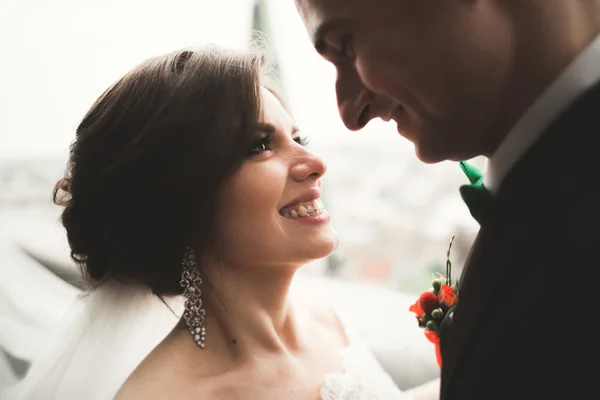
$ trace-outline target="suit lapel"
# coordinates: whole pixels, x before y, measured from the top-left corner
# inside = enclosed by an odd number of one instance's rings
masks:
[[[452,326],[443,355],[444,365],[442,372],[442,393],[446,393],[470,345],[476,337],[478,330],[494,312],[496,307],[527,266],[518,265],[519,251],[527,246],[527,236],[530,230],[547,211],[576,185],[574,175],[578,169],[598,161],[586,159],[589,153],[593,153],[599,144],[598,125],[595,109],[600,95],[600,89],[596,88],[581,101],[576,112],[569,112],[559,119],[533,148],[515,166],[506,178],[493,202],[489,220],[481,228],[466,264],[460,284],[459,303],[454,313]],[[564,157],[555,157],[559,148]]]
[[[473,249],[460,286],[459,299],[459,304],[454,313],[453,324],[448,341],[448,347],[444,356],[444,368],[449,373],[444,382],[449,383],[463,355],[468,349],[468,345],[476,334],[478,329],[485,320],[487,313],[493,312],[494,299],[502,295],[501,290],[507,287],[505,282],[512,275],[511,262],[528,228],[543,210],[538,205],[538,197],[533,193],[525,193],[529,195],[521,199],[513,197],[503,204],[497,204],[499,209],[494,212],[494,218],[486,225],[481,228],[477,241]]]

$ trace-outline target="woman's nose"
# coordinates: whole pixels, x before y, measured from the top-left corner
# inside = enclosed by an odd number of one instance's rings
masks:
[[[292,168],[291,174],[293,181],[301,182],[313,178],[316,180],[323,176],[327,170],[327,166],[323,159],[306,149],[299,157],[297,161]]]

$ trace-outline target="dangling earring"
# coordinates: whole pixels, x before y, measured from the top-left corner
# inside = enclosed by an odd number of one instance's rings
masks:
[[[202,281],[196,261],[194,251],[188,247],[185,252],[182,262],[182,274],[180,284],[184,290],[182,295],[186,298],[185,305],[185,310],[183,316],[187,326],[195,342],[201,349],[205,349],[205,310],[203,306],[201,287]]]

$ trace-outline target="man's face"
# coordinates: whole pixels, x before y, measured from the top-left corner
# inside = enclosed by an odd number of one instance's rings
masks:
[[[461,160],[492,153],[497,145],[494,138],[498,136],[500,112],[503,102],[511,50],[507,23],[494,0],[296,0],[296,4],[315,47],[321,55],[335,65],[337,72],[336,90],[340,115],[347,127],[352,130],[359,130],[375,117],[396,121],[400,134],[414,143],[417,155],[422,161],[430,163],[446,160]]]

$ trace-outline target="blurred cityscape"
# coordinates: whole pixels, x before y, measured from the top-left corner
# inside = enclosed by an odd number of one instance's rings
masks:
[[[456,234],[451,257],[454,267],[454,275],[458,275],[476,231],[456,188],[465,181],[460,172],[443,165],[435,166],[422,164],[413,156],[400,157],[375,143],[369,148],[351,143],[342,142],[326,151],[329,168],[325,183],[325,202],[341,239],[340,247],[333,255],[309,267],[313,273],[385,285],[406,292],[417,292],[423,289],[434,272],[444,273],[445,266],[445,254],[451,235]],[[39,241],[39,248],[55,243],[56,251],[50,256],[63,258],[65,263],[69,263],[64,234],[58,221],[60,209],[50,203],[53,185],[64,173],[65,159],[48,157],[44,158],[26,158],[0,162],[0,239],[18,236],[20,240]],[[2,258],[3,263],[11,261]]]
[[[386,151],[386,147],[374,144],[369,148],[341,144],[334,152],[330,152],[328,158],[330,166],[327,187],[331,212],[341,238],[341,244],[338,251],[329,261],[327,273],[347,278],[365,280],[386,284],[404,291],[417,292],[424,289],[435,272],[444,273],[446,262],[446,251],[452,236],[456,234],[451,254],[453,265],[453,275],[458,276],[478,228],[470,216],[458,193],[458,187],[465,182],[456,164],[426,165],[417,160],[414,154],[401,155]]]

